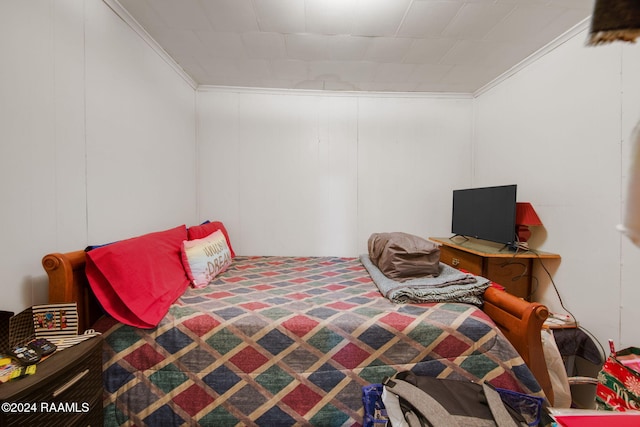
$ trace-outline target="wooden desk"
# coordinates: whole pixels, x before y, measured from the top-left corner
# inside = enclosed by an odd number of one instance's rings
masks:
[[[501,244],[474,239],[464,240],[460,237],[455,238],[455,241],[450,238],[442,237],[429,237],[430,240],[440,245],[441,261],[456,268],[465,270],[472,274],[485,277],[494,282],[505,287],[506,291],[529,301],[532,293],[532,271],[534,259],[561,259],[560,255],[552,253],[537,251],[527,251],[521,250],[513,251]]]

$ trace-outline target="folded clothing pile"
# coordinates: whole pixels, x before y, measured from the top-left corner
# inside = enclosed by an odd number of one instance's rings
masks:
[[[370,259],[385,276],[400,282],[422,277],[431,277],[438,276],[439,272],[440,250],[436,244],[420,237],[402,232],[392,232],[388,233],[373,233],[368,240],[368,251]]]
[[[360,260],[367,270],[381,293],[387,298],[395,303],[458,302],[482,306],[484,291],[491,285],[488,279],[457,270],[439,261],[439,248],[434,243],[416,236],[398,232],[396,233],[373,233],[368,242],[369,254],[360,255]]]

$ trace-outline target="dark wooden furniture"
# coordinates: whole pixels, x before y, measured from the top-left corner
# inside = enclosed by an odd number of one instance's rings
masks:
[[[0,385],[0,426],[99,426],[103,425],[102,380],[102,338],[98,335],[71,347],[57,352],[37,364],[37,369],[35,374]]]
[[[511,251],[503,245],[474,239],[455,238],[429,237],[430,240],[440,245],[441,261],[456,268],[465,270],[472,274],[485,277],[498,284],[505,287],[506,291],[516,296],[530,301],[532,290],[532,274],[533,264],[536,259],[542,260],[547,259],[560,259],[560,255],[546,252],[521,250]]]

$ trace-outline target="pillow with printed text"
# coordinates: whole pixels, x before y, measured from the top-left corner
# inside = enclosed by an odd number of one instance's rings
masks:
[[[188,240],[192,240],[199,239],[206,237],[219,230],[222,232],[225,237],[227,245],[228,245],[232,258],[236,257],[228,233],[223,223],[219,221],[207,221],[199,225],[189,227],[187,231],[188,235]]]
[[[220,229],[206,237],[199,239],[182,241],[182,259],[185,270],[193,286],[197,288],[203,287],[210,283],[215,277],[226,270],[232,262],[232,255],[225,236]]]

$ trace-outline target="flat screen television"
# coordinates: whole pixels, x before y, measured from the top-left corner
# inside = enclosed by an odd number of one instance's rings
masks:
[[[516,245],[516,199],[517,185],[505,185],[489,187],[462,189],[453,191],[452,234],[490,241],[512,246]]]

